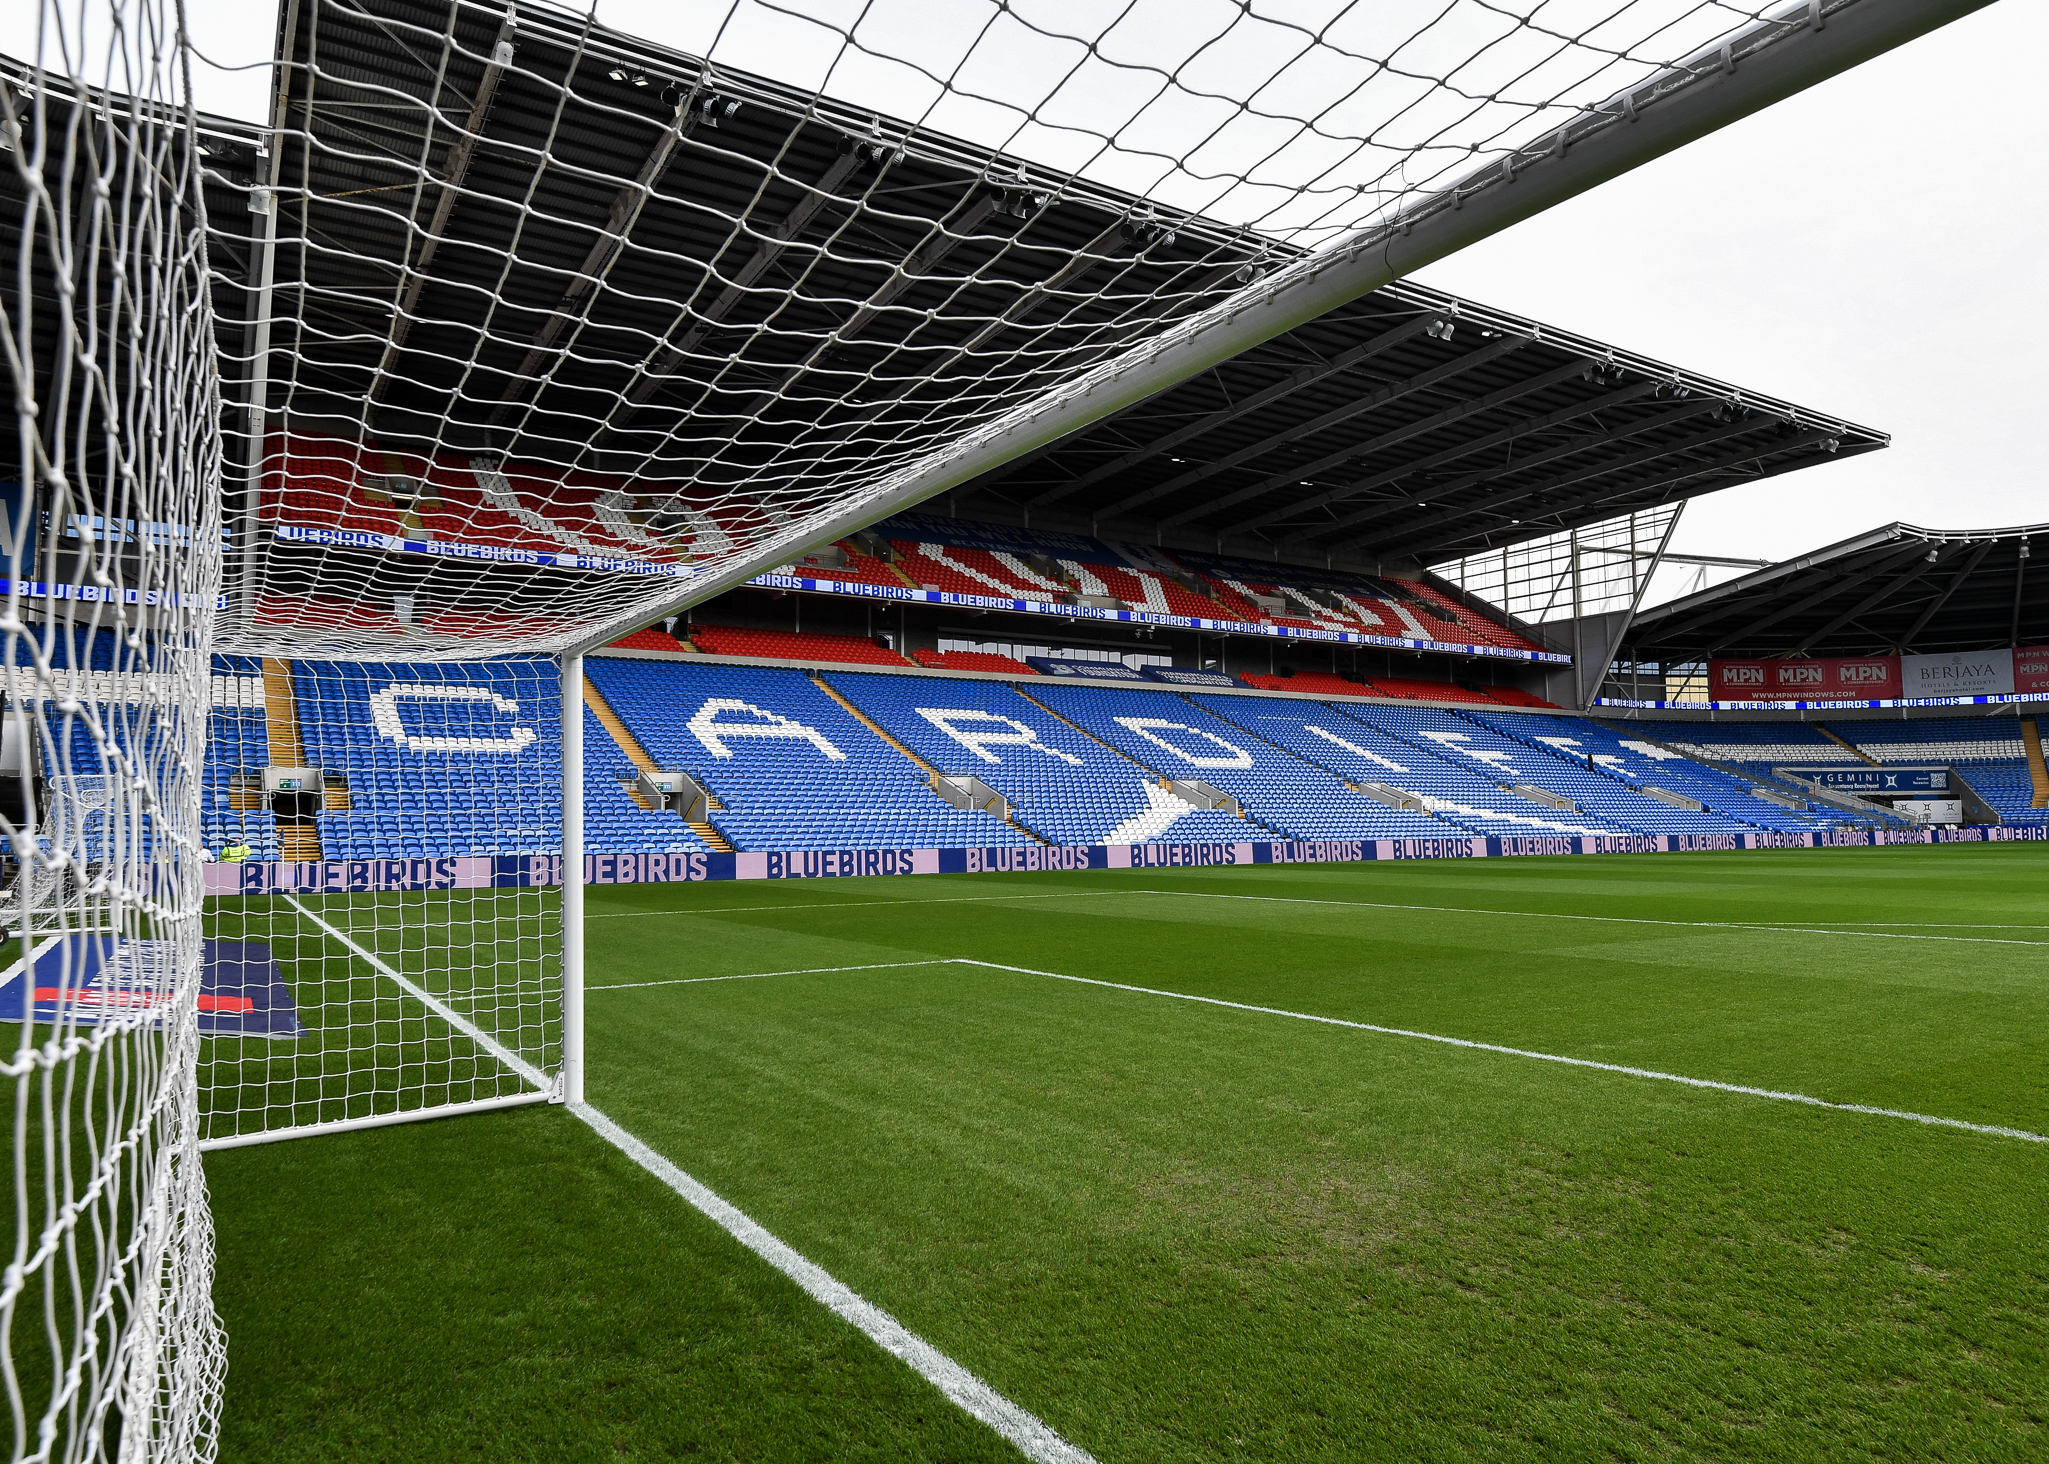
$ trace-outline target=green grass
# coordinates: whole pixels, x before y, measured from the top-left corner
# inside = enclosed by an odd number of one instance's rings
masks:
[[[967,965],[921,965],[662,986],[626,983],[962,957],[2049,1133],[2049,856],[2019,845],[592,889],[588,1005],[591,1102],[1100,1460],[2032,1457],[2049,1441],[2049,1147]],[[225,1152],[208,1158],[221,1242],[219,1296],[232,1341],[224,1458],[1004,1458],[1002,1445],[554,1108]]]

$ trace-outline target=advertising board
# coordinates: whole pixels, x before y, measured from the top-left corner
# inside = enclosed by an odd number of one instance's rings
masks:
[[[1896,657],[1711,660],[1709,664],[1710,699],[1717,701],[1790,701],[1887,699],[1902,696],[1901,660]]]

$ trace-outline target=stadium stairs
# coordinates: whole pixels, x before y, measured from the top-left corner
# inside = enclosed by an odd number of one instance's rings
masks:
[[[291,663],[266,657],[262,664],[268,756],[272,767],[306,767],[306,757],[299,724]],[[313,815],[273,815],[279,856],[286,861],[319,861],[324,857],[319,828]]]
[[[2031,786],[2031,808],[2049,807],[2049,765],[2045,765],[2042,738],[2035,718],[2022,718],[2020,722],[2024,758],[2027,763]]]
[[[860,723],[926,774],[935,790],[946,776],[941,770],[923,758],[852,702],[821,675],[813,674],[810,679]],[[1007,825],[1043,845],[1050,845],[1052,841],[1019,823],[1008,807],[1007,802],[1003,820]]]
[[[652,774],[662,770],[586,674],[583,687],[584,701],[591,714],[636,771]],[[715,794],[706,793],[707,819],[702,821],[686,821],[688,828],[710,849],[717,852],[733,852],[734,847],[709,818],[709,811],[724,808]],[[637,806],[650,813],[657,812],[652,802],[639,786],[621,780],[624,792]]]

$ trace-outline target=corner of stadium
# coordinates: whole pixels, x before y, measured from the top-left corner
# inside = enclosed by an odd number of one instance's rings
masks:
[[[1689,503],[1772,479],[1797,496],[1888,432],[1407,279],[1419,265],[1974,7],[1895,0],[1733,7],[1728,35],[1345,229],[1253,227],[915,121],[538,5],[478,0],[284,0],[266,125],[158,107],[1,55],[20,219],[96,195],[44,146],[64,113],[166,130],[158,167],[186,166],[214,383],[188,389],[218,455],[208,506],[130,507],[116,404],[66,405],[106,348],[22,334],[14,379],[79,429],[73,458],[27,451],[7,497],[9,686],[0,817],[11,840],[0,1012],[19,1025],[16,1262],[2,1300],[18,1459],[1146,1459],[2026,1457],[2048,1417],[2041,1292],[2049,927],[2049,594],[2029,555],[2049,527],[1878,527],[1787,559],[1727,559],[1674,548]],[[79,297],[67,253],[14,245],[23,296],[52,319]],[[102,1116],[133,1162],[67,1157]]]

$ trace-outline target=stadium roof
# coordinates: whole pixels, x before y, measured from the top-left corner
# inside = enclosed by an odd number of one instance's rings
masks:
[[[1440,562],[1886,446],[1884,434],[1406,281],[1381,289],[965,486],[952,497],[963,515],[1029,514],[1029,521],[1166,545],[1315,563]]]
[[[2029,575],[2031,538],[2049,538],[2049,524],[1992,530],[1942,531],[1894,523],[1640,613],[1632,624],[1623,658],[1674,664],[1722,656],[1768,657],[1927,653],[2049,643],[2049,579]]]
[[[865,443],[932,433],[949,397],[967,390],[1013,402],[1148,335],[1294,251],[1252,233],[1186,215],[622,35],[562,12],[521,7],[516,26],[485,6],[378,0],[363,9],[319,5],[317,26],[281,19],[284,88],[277,343],[294,357],[290,385],[270,395],[299,426],[549,459],[629,477],[645,494],[739,489],[760,474],[853,471]],[[1405,282],[1373,293],[957,491],[953,510],[1193,549],[1356,567],[1436,562],[1884,446],[1883,434]]]
[[[286,6],[280,20],[282,67],[277,345],[296,359],[282,410],[314,431],[368,427],[384,441],[492,451],[636,477],[648,490],[718,492],[786,469],[821,479],[860,467],[862,443],[913,444],[970,396],[981,410],[1020,400],[1155,331],[1162,319],[1222,296],[1280,250],[1257,235],[1184,216],[884,117],[613,32],[570,12],[424,0],[373,0],[361,6]]]

